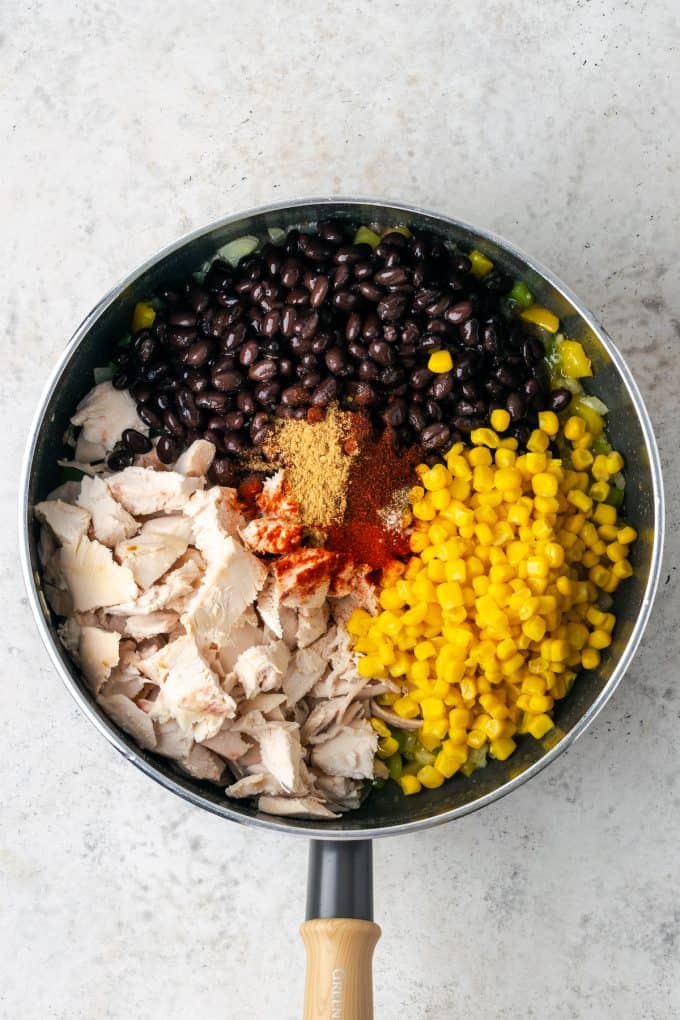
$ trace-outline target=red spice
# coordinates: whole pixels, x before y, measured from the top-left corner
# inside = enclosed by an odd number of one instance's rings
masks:
[[[395,491],[411,484],[413,480],[413,470],[421,455],[416,447],[405,450],[396,448],[392,430],[386,429],[377,441],[365,435],[359,444],[361,452],[354,462],[349,477],[346,512],[343,523],[330,527],[325,548],[349,555],[358,563],[366,563],[375,569],[384,568],[391,561],[409,554],[409,542],[400,531],[388,528],[380,516],[380,511],[388,505]]]

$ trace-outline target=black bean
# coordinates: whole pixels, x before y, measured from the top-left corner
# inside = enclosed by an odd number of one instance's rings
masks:
[[[356,312],[352,312],[348,317],[345,329],[345,336],[348,341],[356,341],[362,333],[362,318],[360,314]]]
[[[424,448],[428,450],[433,450],[440,449],[449,443],[450,437],[450,430],[447,425],[440,423],[437,423],[426,426],[420,433],[420,440]]]
[[[270,338],[279,332],[281,319],[280,311],[272,310],[265,315],[262,326],[262,332],[264,336]]]
[[[479,320],[475,318],[468,318],[459,327],[459,335],[462,343],[468,347],[476,347],[479,342]]]
[[[123,390],[128,388],[129,384],[129,377],[127,373],[123,371],[124,372],[120,372],[113,377],[112,382],[113,387],[118,390]]]
[[[320,372],[310,372],[301,379],[301,385],[307,390],[314,390],[321,381],[322,376]]]
[[[377,313],[382,322],[394,322],[402,316],[406,306],[406,299],[401,295],[397,293],[390,294],[379,302],[377,306]]]
[[[244,342],[246,334],[246,324],[242,321],[231,325],[222,338],[222,346],[225,352],[229,352],[236,351]]]
[[[429,420],[436,422],[441,421],[443,417],[443,413],[440,405],[434,399],[428,399],[425,403],[425,412]]]
[[[454,405],[455,414],[458,416],[468,417],[474,415],[475,411],[475,403],[468,399],[459,399]]]
[[[394,365],[388,365],[380,371],[379,382],[384,386],[390,388],[394,387],[403,380],[403,374],[401,370]]]
[[[140,419],[150,428],[157,429],[162,426],[162,420],[159,414],[153,410],[148,404],[140,404],[137,405],[137,412]]]
[[[482,328],[482,345],[487,352],[494,354],[498,353],[500,339],[497,325],[493,322],[486,322]]]
[[[570,391],[562,386],[552,391],[550,398],[550,409],[556,412],[562,411],[567,407],[571,400],[572,395]]]
[[[367,358],[359,363],[357,370],[357,376],[360,381],[367,381],[369,382],[378,379],[380,372],[378,365],[370,359]]]
[[[385,340],[376,340],[369,343],[368,352],[371,358],[379,364],[384,367],[391,365],[394,359],[394,355],[392,347]]]
[[[134,463],[134,453],[130,450],[116,450],[109,455],[107,459],[107,463],[110,469],[116,472],[121,471],[130,466]]]
[[[329,278],[324,275],[320,275],[316,280],[311,290],[309,302],[311,307],[315,309],[319,308],[323,303],[327,295],[330,284]]]
[[[260,351],[260,344],[255,340],[248,340],[241,348],[238,354],[238,359],[240,364],[245,367],[251,366],[258,358]]]
[[[152,444],[150,440],[147,436],[132,428],[128,428],[123,431],[122,436],[122,441],[129,450],[136,454],[142,454],[147,452],[152,448]]]
[[[312,353],[321,354],[326,350],[331,342],[332,338],[330,334],[322,331],[319,331],[313,339],[311,346]]]
[[[452,371],[437,375],[432,384],[429,391],[435,400],[441,400],[450,395],[453,390],[455,379]]]
[[[192,280],[187,294],[189,301],[194,311],[197,315],[201,315],[208,307],[210,302],[210,298],[207,292]]]
[[[238,431],[244,427],[246,423],[246,415],[240,411],[232,411],[225,415],[224,420],[224,428],[229,430]]]
[[[346,234],[342,224],[335,220],[324,220],[318,222],[318,233],[323,239],[337,245],[342,244],[345,239]]]
[[[318,312],[312,310],[308,313],[298,317],[295,327],[295,333],[304,340],[309,340],[313,338],[318,327],[319,321],[319,317]]]
[[[170,409],[163,414],[163,426],[173,435],[181,438],[184,434],[184,427],[175,410]]]
[[[523,418],[526,411],[526,407],[524,399],[519,392],[515,391],[510,393],[506,400],[505,406],[511,417],[511,421],[516,422]]]
[[[389,343],[396,343],[400,337],[400,329],[395,323],[387,323],[383,325],[382,334],[384,340]]]
[[[371,311],[364,316],[362,330],[362,335],[365,340],[370,341],[379,337],[381,332],[378,318],[376,314]]]
[[[351,340],[347,345],[347,351],[352,357],[360,361],[364,359],[368,356],[368,350],[367,346],[355,340]]]
[[[208,418],[205,424],[206,430],[213,432],[224,432],[226,427],[225,422],[227,416],[213,415]]]
[[[463,382],[472,377],[475,373],[475,367],[473,358],[471,352],[464,352],[457,356],[453,371],[457,380]]]
[[[236,455],[242,453],[245,447],[244,439],[242,435],[235,431],[230,431],[225,433],[222,441],[225,449],[229,454]]]
[[[311,396],[312,403],[316,406],[324,406],[331,402],[335,397],[337,392],[338,386],[336,379],[331,376],[320,383],[313,392]]]
[[[255,410],[255,403],[253,395],[250,391],[245,390],[238,393],[236,397],[236,405],[239,410],[246,415],[252,415]]]
[[[338,265],[350,265],[360,261],[364,258],[371,254],[370,246],[361,244],[359,245],[352,244],[350,245],[342,245],[338,247],[333,257],[333,261]]]
[[[519,381],[516,374],[506,364],[502,364],[494,370],[493,376],[501,385],[508,389],[515,389],[517,386]]]
[[[288,289],[296,287],[299,281],[301,272],[301,265],[298,259],[289,257],[284,260],[281,267],[280,276],[282,284]]]
[[[375,270],[373,263],[369,261],[355,263],[352,270],[353,279],[358,283],[369,279],[373,274]]]
[[[405,399],[397,398],[390,402],[382,414],[382,418],[386,425],[395,428],[402,426],[406,422],[407,416],[407,405]]]
[[[351,406],[356,407],[365,407],[369,406],[375,402],[376,396],[375,390],[369,383],[359,382],[350,382],[347,387],[347,399]]]
[[[175,437],[166,435],[160,437],[156,446],[156,452],[160,461],[165,464],[169,464],[175,461],[179,454],[179,445]]]
[[[214,373],[212,377],[212,383],[215,389],[226,393],[236,391],[239,389],[242,383],[242,376],[238,371],[232,370],[225,370]]]
[[[158,343],[156,339],[152,334],[150,330],[143,330],[136,335],[132,342],[132,349],[139,362],[145,363],[149,362],[153,357],[157,349]]]
[[[482,426],[484,422],[484,419],[480,417],[468,416],[457,416],[453,418],[453,424],[458,431],[465,434],[469,434],[473,430]]]
[[[473,313],[473,308],[472,303],[468,300],[464,300],[449,307],[444,314],[445,319],[449,322],[455,325],[459,325],[463,323],[471,317]]]
[[[373,277],[375,283],[381,286],[397,286],[409,282],[409,275],[403,267],[394,266],[396,267],[382,269],[375,273]]]
[[[226,289],[230,286],[233,279],[233,271],[227,263],[218,259],[213,262],[205,277],[203,285],[207,291],[214,293]]]
[[[168,322],[170,325],[190,328],[196,326],[196,314],[187,310],[180,310],[169,313],[168,317]]]
[[[262,359],[250,365],[248,372],[248,376],[252,381],[261,382],[265,382],[274,378],[277,374],[277,362],[271,359]]]
[[[315,261],[323,260],[329,258],[333,251],[332,246],[327,245],[321,238],[306,234],[301,234],[298,243],[299,250],[308,258]]]
[[[411,403],[408,409],[408,422],[419,433],[427,426],[427,419],[425,414],[421,408],[415,403]]]
[[[205,340],[201,340],[192,345],[186,352],[185,363],[195,367],[199,367],[205,364],[211,356],[213,348],[211,344]]]
[[[351,273],[349,265],[343,264],[337,266],[332,275],[332,285],[334,291],[344,289],[350,279]]]
[[[311,398],[304,386],[300,384],[296,384],[286,388],[281,394],[281,401],[284,406],[295,406],[309,403]]]
[[[217,485],[226,486],[231,486],[234,480],[234,467],[232,461],[228,458],[215,458],[211,466],[209,474],[211,478]]]
[[[412,370],[409,379],[410,384],[415,390],[423,389],[429,385],[433,378],[433,373],[425,367]]]
[[[196,407],[214,414],[224,415],[227,411],[229,406],[229,397],[226,393],[215,390],[206,390],[194,395]]]
[[[377,303],[385,296],[384,292],[381,288],[370,282],[364,281],[359,284],[358,291],[365,299],[373,303]]]
[[[254,388],[254,396],[257,403],[264,405],[270,405],[275,403],[279,397],[281,390],[280,384],[272,380],[261,382]]]
[[[342,312],[351,312],[356,306],[358,302],[358,297],[349,290],[339,290],[333,294],[333,305]]]
[[[309,293],[302,287],[297,287],[290,290],[286,298],[286,304],[294,306],[301,306],[309,303]]]
[[[402,233],[395,231],[389,231],[383,235],[381,241],[381,245],[385,245],[395,247],[399,249],[405,249],[408,244],[408,240]]]
[[[177,402],[180,419],[184,425],[192,428],[196,428],[200,425],[201,417],[200,413],[196,405],[194,397],[191,391],[186,388],[181,388],[177,393]]]
[[[293,336],[297,317],[297,313],[295,308],[291,306],[285,306],[281,314],[281,322],[280,329],[283,336],[289,338]]]
[[[338,374],[344,370],[347,364],[344,352],[341,347],[333,347],[325,352],[325,362],[328,370],[334,374]]]

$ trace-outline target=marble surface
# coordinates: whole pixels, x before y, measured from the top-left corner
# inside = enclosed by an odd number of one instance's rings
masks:
[[[356,193],[417,202],[498,230],[551,266],[604,320],[641,383],[661,442],[670,512],[666,563],[652,623],[624,683],[587,735],[552,767],[514,796],[454,825],[376,845],[376,906],[385,932],[376,952],[376,1015],[440,1020],[462,1016],[663,1020],[680,1014],[679,806],[678,576],[680,287],[677,273],[680,138],[677,110],[680,27],[675,0],[488,1],[479,5],[397,3],[227,2],[144,4],[5,1],[0,12],[3,266],[0,294],[4,335],[0,403],[4,417],[0,511],[0,599],[5,610],[0,697],[0,1016],[9,1020],[179,1020],[185,1016],[294,1019],[301,1013],[303,951],[295,933],[303,912],[306,848],[303,841],[242,830],[186,806],[126,765],[81,716],[51,669],[26,608],[15,545],[16,477],[31,415],[46,376],[74,327],[113,281],[174,237],[230,211],[301,194]]]

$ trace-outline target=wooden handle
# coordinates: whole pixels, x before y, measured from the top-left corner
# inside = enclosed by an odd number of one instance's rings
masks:
[[[307,955],[307,968],[304,1010],[304,1020],[373,1020],[372,967],[373,951],[381,934],[379,926],[372,922],[363,920],[337,918],[306,921],[300,928]]]

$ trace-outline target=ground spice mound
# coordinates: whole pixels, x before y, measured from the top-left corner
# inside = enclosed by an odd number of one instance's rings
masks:
[[[329,530],[325,548],[349,555],[357,562],[365,563],[376,569],[385,567],[391,560],[408,556],[409,542],[399,520],[385,520],[385,509],[391,506],[398,495],[413,484],[414,470],[422,455],[417,447],[397,450],[392,430],[387,428],[377,440],[364,435],[361,441],[361,453],[351,464],[346,500],[346,507],[344,521],[334,524]]]
[[[312,528],[328,528],[335,522],[341,522],[345,514],[348,483],[351,467],[360,447],[360,441],[356,435],[355,415],[331,406],[322,420],[313,423],[304,419],[278,421],[264,447],[264,452],[272,463],[285,468],[285,476],[290,488],[291,497],[299,504],[303,524]]]

